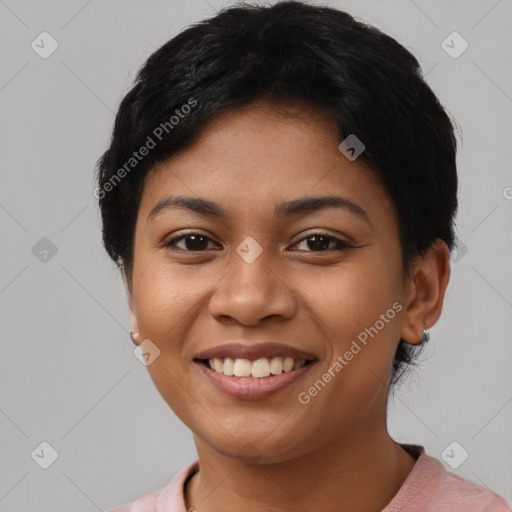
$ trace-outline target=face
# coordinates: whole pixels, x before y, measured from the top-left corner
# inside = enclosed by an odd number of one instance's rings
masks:
[[[159,348],[160,354],[147,367],[153,382],[166,402],[197,437],[224,455],[236,457],[249,446],[257,446],[258,456],[267,461],[286,461],[340,438],[348,440],[377,425],[383,426],[392,361],[400,336],[414,338],[409,329],[410,288],[402,273],[397,220],[391,200],[372,171],[358,160],[350,161],[341,153],[334,123],[303,107],[296,107],[295,116],[283,117],[270,103],[257,102],[246,108],[222,114],[207,126],[192,147],[158,165],[146,180],[136,225],[133,275],[129,286],[132,329]],[[217,387],[196,358],[202,352],[231,342],[254,347],[269,342],[307,353],[312,360],[303,369],[284,372],[287,384],[267,394],[254,391],[253,382],[241,384],[241,377],[222,377],[238,390],[235,395]],[[169,205],[149,214],[160,201],[178,196],[213,201],[219,210]],[[278,208],[285,203],[333,195],[346,201],[310,204],[302,208]],[[280,374],[260,380],[283,379]]]

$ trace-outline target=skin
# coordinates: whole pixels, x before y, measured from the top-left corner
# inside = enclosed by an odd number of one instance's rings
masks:
[[[450,273],[449,250],[439,239],[423,258],[416,258],[409,277],[402,274],[398,225],[393,203],[373,172],[361,160],[349,161],[341,152],[334,122],[305,106],[286,108],[261,100],[247,107],[221,114],[205,127],[193,146],[155,167],[146,181],[136,223],[133,271],[124,276],[128,292],[132,330],[159,347],[161,353],[147,369],[162,398],[192,431],[201,467],[186,486],[186,505],[201,512],[318,510],[360,512],[381,511],[398,491],[416,461],[391,438],[387,430],[386,411],[392,362],[400,337],[412,344],[420,344],[422,331],[433,326],[439,318]],[[309,351],[319,359],[313,368],[292,386],[261,400],[243,400],[230,397],[217,390],[202,374],[193,359],[198,352],[239,338],[275,341]],[[372,326],[396,301],[403,307],[308,404],[301,404],[296,396],[322,377],[364,329]],[[288,200],[334,194],[346,197],[366,210],[372,225],[350,211],[333,207],[280,219],[274,216],[274,206]],[[229,214],[221,220],[174,206],[147,222],[148,213],[159,200],[176,195],[200,197],[219,202]],[[184,234],[184,230],[204,235],[211,239],[195,254],[182,239],[173,249],[162,244]],[[260,244],[264,252],[249,265],[234,249],[249,235]],[[334,251],[335,243],[317,250],[308,237],[317,232],[354,244],[354,248]]]

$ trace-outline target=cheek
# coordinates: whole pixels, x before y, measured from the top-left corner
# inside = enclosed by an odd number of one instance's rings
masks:
[[[160,262],[147,262],[136,276],[137,282],[135,297],[137,305],[137,313],[140,329],[148,338],[151,334],[155,339],[167,344],[175,337],[176,332],[182,331],[182,325],[193,312],[200,297],[203,292],[199,281],[195,278],[190,266],[181,268]]]
[[[197,282],[187,272],[174,270],[169,264],[155,262],[150,264],[142,265],[137,277],[138,285],[134,298],[136,304],[138,327],[143,336],[151,340],[158,348],[159,354],[147,368],[150,376],[156,388],[169,407],[185,422],[190,421],[190,415],[193,415],[190,396],[186,392],[191,389],[190,376],[191,350],[185,342],[187,340],[200,304],[200,294],[205,293],[197,289]]]
[[[200,319],[204,317],[206,302],[218,277],[210,271],[200,273],[194,266],[172,265],[165,261],[149,261],[145,264],[141,264],[136,275],[136,288],[134,298],[136,306],[138,325],[141,334],[152,341],[160,351],[158,358],[148,366],[148,370],[158,389],[170,397],[182,394],[178,388],[188,388],[193,355],[197,347],[192,345],[190,340],[196,341],[205,335],[200,328]]]
[[[341,403],[353,412],[358,408],[364,408],[364,404],[371,406],[387,385],[394,355],[400,334],[400,312],[404,307],[399,303],[400,298],[399,275],[387,264],[382,264],[378,257],[368,261],[354,262],[345,268],[341,267],[332,272],[305,275],[301,279],[302,295],[308,297],[309,304],[319,327],[319,333],[324,339],[331,351],[323,365],[324,372],[330,371],[336,377],[325,376],[329,381],[327,393],[334,409]]]
[[[355,262],[345,268],[341,266],[328,272],[319,270],[306,272],[296,281],[300,283],[300,290],[298,294],[308,302],[308,307],[314,312],[316,317],[326,328],[331,337],[346,340],[350,337],[355,337],[366,328],[374,325],[379,319],[381,314],[385,314],[400,297],[398,281],[389,266],[382,266],[374,260],[367,264]],[[389,312],[388,317],[396,317],[396,310]],[[391,322],[385,323],[388,327]]]
[[[320,274],[304,276],[300,279],[303,298],[307,297],[308,305],[313,312],[321,336],[331,352],[322,364],[321,373],[306,382],[303,391],[309,413],[308,418],[313,430],[322,428],[336,435],[341,427],[348,432],[366,416],[374,414],[378,404],[386,401],[389,377],[393,358],[399,336],[399,323],[398,318],[400,309],[398,289],[391,281],[389,266],[386,273],[379,271],[380,264],[355,265],[324,275]],[[325,409],[330,411],[331,426],[315,424],[315,418],[325,418]]]

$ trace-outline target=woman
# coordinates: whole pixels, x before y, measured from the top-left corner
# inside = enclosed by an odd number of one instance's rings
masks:
[[[427,331],[439,318],[450,273],[450,251],[455,248],[453,224],[457,209],[456,141],[449,117],[423,79],[416,58],[392,38],[338,10],[295,2],[282,2],[270,7],[243,5],[229,8],[177,35],[148,58],[118,110],[110,147],[98,162],[96,194],[102,211],[104,248],[122,270],[129,297],[132,339],[161,396],[193,433],[199,459],[182,469],[169,484],[112,511],[325,511],[511,511],[503,497],[445,470],[421,445],[397,444],[386,430],[387,397],[428,339]]]

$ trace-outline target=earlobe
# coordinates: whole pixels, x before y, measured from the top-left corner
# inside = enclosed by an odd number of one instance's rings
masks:
[[[125,273],[123,269],[123,280],[125,284],[125,288],[127,293],[128,302],[130,314],[130,322],[131,326],[130,337],[134,345],[140,345],[140,337],[137,320],[134,307],[133,300],[133,295],[131,289],[131,283],[127,279]]]
[[[424,337],[424,329],[428,329],[436,323],[441,314],[445,292],[449,281],[450,271],[449,249],[444,241],[437,238],[425,255],[415,261],[413,266],[410,298],[406,308],[404,322],[401,334],[402,339],[411,344],[420,345]]]
[[[428,333],[424,328],[422,324],[418,327],[414,324],[409,324],[407,331],[402,330],[401,336],[403,340],[412,345],[420,345],[424,340],[428,340]]]
[[[132,298],[130,296],[129,300],[130,316],[130,321],[131,327],[130,336],[133,343],[138,346],[140,342],[139,337],[140,339],[138,324],[136,316],[134,311]]]
[[[401,338],[406,342],[412,345],[418,345],[422,343],[424,329],[420,321],[417,321],[419,328],[414,323],[410,323],[402,327]]]
[[[134,345],[138,346],[140,342],[140,334],[137,332],[130,331],[130,336],[132,341]]]

